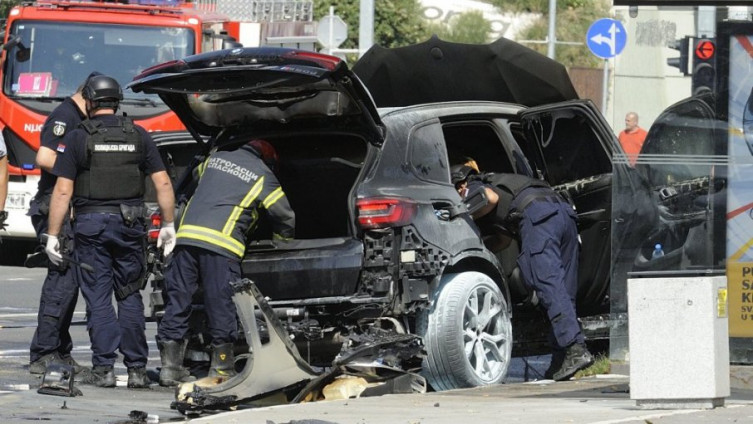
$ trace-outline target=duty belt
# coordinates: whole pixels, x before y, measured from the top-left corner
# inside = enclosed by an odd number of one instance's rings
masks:
[[[76,215],[90,213],[103,213],[116,214],[120,215],[121,211],[120,206],[102,205],[90,205],[86,206],[74,207],[74,214]]]
[[[537,191],[528,194],[523,197],[514,208],[515,211],[520,212],[524,211],[529,205],[535,202],[540,201],[546,201],[556,203],[561,200],[561,196],[556,193],[546,192],[541,192]]]

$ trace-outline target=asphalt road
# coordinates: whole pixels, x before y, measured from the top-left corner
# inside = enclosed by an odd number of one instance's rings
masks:
[[[711,410],[649,410],[638,408],[629,396],[629,380],[627,376],[611,375],[557,383],[547,380],[535,381],[548,365],[549,357],[514,358],[506,384],[481,388],[422,394],[386,396],[255,408],[191,418],[191,422],[225,423],[296,424],[454,424],[460,422],[491,423],[509,422],[532,423],[587,423],[591,424],[644,423],[664,424],[697,423],[733,423],[753,422],[753,390],[733,390],[724,407]],[[186,421],[190,419],[169,407],[174,399],[174,390],[153,385],[150,389],[136,390],[126,389],[126,371],[121,362],[115,364],[119,387],[108,389],[76,384],[84,395],[73,397],[43,395],[36,392],[42,379],[28,373],[28,346],[35,328],[37,304],[44,271],[0,266],[0,423],[27,423],[31,421],[49,421],[59,423],[160,423]],[[75,346],[73,354],[79,363],[90,366],[90,350],[84,322],[84,303],[80,300],[72,329]],[[148,368],[153,377],[159,364],[159,355],[154,339],[156,323],[146,323],[150,351]],[[147,420],[132,419],[138,415],[146,416]]]
[[[120,360],[114,365],[119,387],[112,389],[101,389],[91,386],[76,384],[85,396],[70,398],[37,394],[36,390],[41,383],[41,378],[28,372],[29,355],[28,348],[36,326],[36,317],[40,292],[45,273],[44,269],[28,269],[21,267],[0,267],[0,351],[0,406],[0,422],[11,420],[51,420],[63,422],[90,422],[86,418],[96,419],[102,422],[117,422],[128,419],[130,411],[137,410],[174,419],[184,419],[182,415],[169,407],[175,396],[172,390],[153,385],[151,389],[139,391],[125,388],[128,373]],[[74,342],[73,357],[82,365],[91,366],[91,352],[86,329],[84,300],[80,296],[71,330]],[[540,378],[548,365],[549,356],[515,359],[508,377],[509,383]],[[155,379],[160,365],[159,352],[155,343],[156,323],[148,322],[146,328],[149,351],[148,371]],[[18,407],[22,405],[31,404],[37,408]]]

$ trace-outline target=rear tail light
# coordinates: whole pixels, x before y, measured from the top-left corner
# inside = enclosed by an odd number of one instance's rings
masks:
[[[161,215],[155,211],[150,217],[149,227],[148,232],[148,241],[155,244],[158,238],[161,226]]]
[[[365,229],[373,229],[394,227],[406,225],[412,221],[417,209],[417,205],[413,202],[406,199],[390,198],[366,198],[357,201],[358,219],[359,225]]]

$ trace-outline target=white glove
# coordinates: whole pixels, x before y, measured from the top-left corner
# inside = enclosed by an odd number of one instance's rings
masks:
[[[45,251],[50,261],[51,262],[56,265],[61,265],[63,261],[63,258],[60,252],[60,247],[58,237],[51,235],[47,235],[47,242],[45,247]]]
[[[176,235],[174,227],[174,223],[166,223],[161,227],[158,237],[157,244],[157,248],[164,246],[163,252],[164,258],[171,254],[176,242]]]

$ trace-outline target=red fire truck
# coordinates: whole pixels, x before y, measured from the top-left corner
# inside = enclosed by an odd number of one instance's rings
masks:
[[[118,2],[43,0],[24,3],[12,9],[7,20],[1,58],[0,127],[9,151],[10,179],[6,209],[9,214],[7,232],[0,232],[3,242],[0,246],[0,260],[5,263],[21,260],[29,252],[35,237],[27,212],[30,199],[36,192],[39,174],[35,161],[41,127],[47,116],[67,96],[71,95],[91,71],[97,71],[112,76],[124,85],[146,68],[170,60],[205,51],[227,47],[234,40],[226,32],[232,26],[230,17],[193,4],[180,4],[175,0],[128,0],[142,3],[125,3]],[[149,131],[182,130],[182,124],[158,97],[126,91],[120,109]]]

